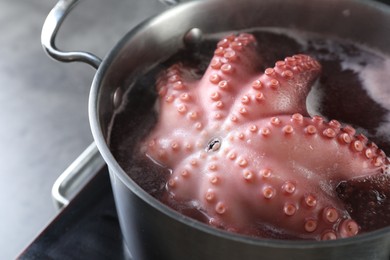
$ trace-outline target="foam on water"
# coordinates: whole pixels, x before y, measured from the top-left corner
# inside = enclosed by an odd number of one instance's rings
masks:
[[[378,59],[373,62],[368,63],[366,67],[351,66],[350,63],[345,62],[344,66],[347,68],[352,69],[357,73],[365,88],[369,96],[379,104],[384,107],[387,111],[386,118],[377,129],[378,133],[387,139],[390,139],[390,82],[389,78],[390,74],[390,61],[389,57],[387,57],[382,59]]]

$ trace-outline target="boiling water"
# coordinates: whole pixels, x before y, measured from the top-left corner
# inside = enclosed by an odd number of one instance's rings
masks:
[[[336,119],[354,127],[367,136],[388,154],[390,154],[390,63],[389,57],[375,50],[343,40],[326,38],[322,36],[278,29],[249,31],[257,38],[259,56],[263,61],[259,72],[268,67],[273,67],[276,61],[295,54],[302,53],[315,57],[322,64],[322,74],[310,93],[307,101],[308,109],[311,115],[321,115],[328,119]],[[154,110],[157,94],[154,89],[156,77],[160,71],[179,61],[188,66],[195,67],[199,78],[206,69],[219,39],[227,34],[206,35],[201,43],[195,49],[187,50],[181,50],[165,62],[157,65],[147,73],[139,77],[129,91],[124,107],[113,119],[109,143],[113,154],[124,170],[145,190],[158,199],[164,194],[166,180],[169,174],[169,169],[165,169],[153,163],[138,151],[140,142],[150,131],[158,119],[158,112]],[[175,205],[175,208],[181,207],[181,212],[205,222],[207,217],[193,205]],[[363,192],[359,195],[364,197],[364,186],[360,185]],[[390,196],[380,191],[382,197]],[[390,207],[389,198],[385,207]],[[339,190],[343,191],[343,186]]]

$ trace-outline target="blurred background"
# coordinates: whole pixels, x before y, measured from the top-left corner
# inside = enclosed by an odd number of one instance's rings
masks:
[[[40,41],[41,28],[47,15],[57,1],[51,0],[41,0],[23,1],[1,0],[0,7],[0,115],[2,123],[0,129],[0,259],[15,259],[58,213],[51,198],[51,188],[56,179],[92,141],[92,137],[89,126],[87,109],[89,89],[95,72],[93,68],[85,64],[74,63],[68,64],[58,62],[48,57],[43,51]],[[85,50],[93,53],[102,58],[128,30],[144,19],[164,10],[165,6],[156,0],[83,0],[73,11],[66,20],[57,38],[58,47],[65,50]]]

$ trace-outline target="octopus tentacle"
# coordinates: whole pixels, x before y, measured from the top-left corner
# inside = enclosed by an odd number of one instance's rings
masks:
[[[258,118],[284,114],[300,113],[304,115],[308,115],[305,102],[306,97],[313,83],[317,78],[321,68],[320,64],[311,57],[302,54],[288,57],[283,61],[278,61],[274,68],[267,68],[264,73],[251,79],[252,87],[241,95],[241,98],[236,101],[232,109],[231,113],[241,120],[239,122],[247,122]]]

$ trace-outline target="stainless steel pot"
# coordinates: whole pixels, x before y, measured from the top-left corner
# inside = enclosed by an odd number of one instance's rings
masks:
[[[158,16],[144,22],[132,30],[117,44],[103,61],[91,54],[82,52],[64,52],[57,49],[53,43],[60,25],[68,12],[75,4],[77,0],[61,0],[50,13],[43,28],[42,39],[43,46],[51,56],[61,61],[83,61],[98,69],[92,83],[89,105],[90,122],[95,142],[110,169],[111,180],[124,239],[133,259],[384,259],[390,259],[390,227],[352,238],[321,242],[311,241],[282,241],[250,238],[214,229],[180,214],[163,205],[140,188],[123,170],[114,158],[107,144],[109,123],[123,96],[137,72],[142,72],[152,64],[173,54],[189,39],[196,40],[199,32],[210,33],[258,27],[277,27],[292,28],[344,38],[363,43],[390,54],[390,8],[377,2],[353,0],[239,0],[235,1],[219,0],[196,1],[176,6]]]

